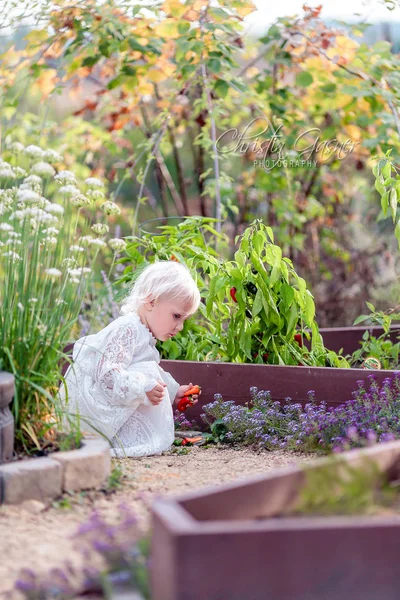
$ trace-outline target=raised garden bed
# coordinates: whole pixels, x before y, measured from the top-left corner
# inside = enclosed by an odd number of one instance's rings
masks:
[[[374,374],[378,384],[382,383],[384,379],[393,375],[395,371],[387,370],[351,369],[322,367],[264,365],[244,363],[208,362],[169,360],[162,360],[160,365],[182,384],[192,382],[201,386],[202,392],[198,403],[187,412],[189,419],[195,421],[198,428],[203,429],[204,423],[200,417],[203,405],[213,401],[215,393],[219,393],[226,399],[242,405],[249,401],[249,388],[254,386],[262,390],[270,390],[273,399],[282,402],[289,396],[294,402],[305,404],[309,401],[307,394],[310,390],[315,390],[316,401],[326,401],[328,406],[336,406],[350,400],[352,392],[357,389],[357,381],[362,380],[366,381],[369,374]],[[357,349],[363,334],[366,330],[377,336],[384,331],[378,327],[356,327],[352,328],[321,329],[325,344],[329,349],[338,350],[345,346],[345,352],[351,352]],[[65,348],[65,354],[72,354],[73,343]],[[66,362],[63,367],[63,375],[69,366]],[[397,335],[397,329],[392,332],[393,340]]]
[[[399,592],[398,557],[400,550],[400,515],[368,517],[364,516],[290,517],[274,518],[294,506],[306,481],[306,471],[299,467],[290,467],[238,482],[155,502],[152,508],[152,600],[159,600],[264,600],[300,600],[339,600],[351,598],[396,600]],[[374,461],[383,472],[400,475],[400,440],[342,454],[341,458],[349,464],[362,466],[366,458]],[[306,468],[314,470],[325,468],[331,459],[324,459]]]

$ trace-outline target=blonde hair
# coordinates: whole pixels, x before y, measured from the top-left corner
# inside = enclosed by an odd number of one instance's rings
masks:
[[[156,301],[161,298],[175,299],[179,299],[186,303],[190,306],[189,314],[196,312],[199,306],[201,299],[199,290],[188,268],[182,264],[174,261],[159,261],[148,266],[140,273],[133,285],[129,293],[124,299],[121,304],[120,311],[121,315],[126,315],[133,312],[137,312],[138,308],[143,305],[146,301],[154,299]]]

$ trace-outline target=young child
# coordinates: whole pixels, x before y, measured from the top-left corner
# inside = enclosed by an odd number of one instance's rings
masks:
[[[188,269],[183,265],[174,261],[160,261],[149,266],[140,274],[120,308],[121,315],[98,333],[81,338],[74,344],[73,361],[65,375],[66,386],[60,385],[60,396],[67,413],[80,415],[82,429],[101,432],[111,441],[112,456],[142,456],[159,454],[170,447],[174,439],[174,424],[172,404],[179,401],[192,384],[181,385],[159,366],[160,356],[155,346],[157,340],[165,341],[182,330],[185,319],[197,311],[200,301],[200,293]],[[198,396],[193,396],[194,403],[198,402]]]

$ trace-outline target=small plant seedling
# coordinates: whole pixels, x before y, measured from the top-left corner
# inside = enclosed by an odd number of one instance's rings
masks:
[[[123,481],[124,475],[123,470],[118,466],[113,466],[112,470],[108,479],[107,486],[106,488],[108,492],[115,492],[123,486],[122,479]]]

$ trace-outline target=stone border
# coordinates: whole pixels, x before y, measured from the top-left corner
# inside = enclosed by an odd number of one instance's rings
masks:
[[[111,472],[111,459],[109,443],[103,437],[84,437],[82,448],[64,452],[56,452],[47,457],[34,458],[18,461],[14,461],[0,465],[0,504],[18,504],[33,499],[44,502],[49,499],[57,498],[65,492],[71,492],[100,487],[105,483]]]

